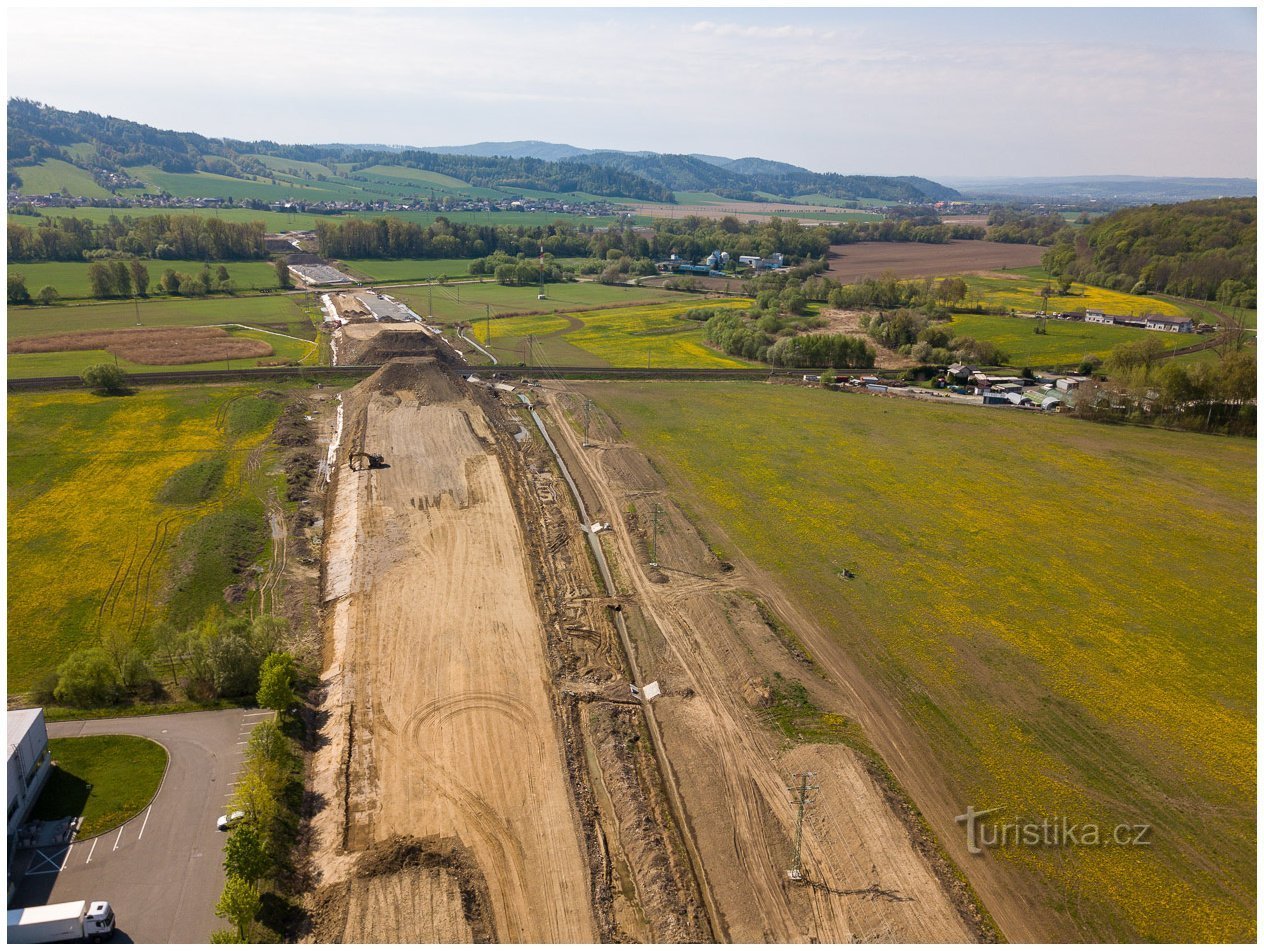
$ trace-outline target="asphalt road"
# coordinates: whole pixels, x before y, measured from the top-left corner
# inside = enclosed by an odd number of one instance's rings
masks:
[[[159,741],[169,752],[168,768],[159,791],[150,806],[123,826],[97,837],[36,853],[9,907],[21,907],[82,899],[111,901],[118,925],[114,941],[145,943],[207,943],[212,932],[228,925],[214,916],[213,909],[223,887],[222,848],[225,835],[216,829],[216,819],[223,813],[242,764],[246,740],[253,725],[273,715],[268,711],[238,709],[162,716],[48,723],[49,738],[126,733]]]

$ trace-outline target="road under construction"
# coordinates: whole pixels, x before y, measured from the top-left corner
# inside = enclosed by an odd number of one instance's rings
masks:
[[[661,477],[609,418],[597,413],[591,444],[575,421],[589,408],[564,381],[524,388],[481,384],[432,338],[422,335],[341,396],[340,425],[332,432],[321,579],[324,647],[317,751],[312,760],[310,858],[316,881],[310,940],[330,942],[641,942],[973,941],[989,934],[973,901],[864,753],[843,744],[790,743],[768,719],[771,682],[799,680],[824,697],[837,690],[797,658],[752,590],[757,580],[716,557],[665,493]],[[400,349],[389,324],[354,344],[365,358]],[[649,558],[649,512],[662,528]],[[808,804],[798,784],[805,773],[814,776]],[[654,681],[662,694],[636,689]]]

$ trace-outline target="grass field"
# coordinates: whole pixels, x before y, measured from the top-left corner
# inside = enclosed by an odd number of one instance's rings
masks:
[[[1035,897],[1067,923],[1063,940],[1253,941],[1255,936],[1256,776],[1256,478],[1254,441],[1097,425],[1078,421],[749,384],[609,384],[584,387],[661,466],[676,498],[717,534],[772,572],[902,707],[906,719],[926,736],[960,805],[999,809],[997,820],[1067,816],[1071,822],[1150,823],[1152,847],[993,848],[991,861],[1014,863]],[[941,828],[956,828],[949,815],[932,817]],[[838,577],[844,565],[857,573],[849,582]]]
[[[250,565],[269,544],[261,497],[276,482],[265,466],[246,467],[247,456],[263,443],[281,409],[279,400],[259,397],[257,386],[150,388],[128,397],[104,398],[83,392],[11,393],[8,400],[8,688],[11,693],[29,689],[76,648],[99,644],[102,638],[142,637],[150,625],[163,618],[185,625],[224,608],[223,590],[235,580],[232,563]],[[158,495],[177,472],[216,456],[224,461],[222,482],[213,497],[194,506],[161,502]]]
[[[203,370],[240,369],[269,364],[273,362],[294,360],[307,365],[314,365],[317,351],[317,343],[274,333],[248,329],[232,329],[230,335],[265,341],[273,348],[272,356],[169,365],[139,363],[116,357],[106,350],[82,350],[41,353],[9,354],[7,358],[8,374],[10,379],[58,376],[77,376],[90,365],[103,363],[115,363],[128,373],[157,372],[191,372]]]
[[[168,762],[168,753],[158,742],[127,734],[53,739],[48,744],[56,764],[32,813],[33,818],[48,819],[82,816],[83,820],[77,838],[81,841],[113,829],[140,813],[150,802],[161,784]]]
[[[18,166],[12,168],[23,181],[19,193],[29,195],[45,195],[59,193],[64,187],[72,194],[92,198],[110,198],[110,193],[96,182],[87,171],[58,159],[49,158],[35,166]]]
[[[704,304],[708,307],[749,307],[748,299],[725,299],[501,319],[491,321],[491,351],[503,363],[528,362],[532,365],[645,367],[720,368],[756,365],[713,349],[704,344],[700,322],[680,319],[681,313]],[[487,322],[474,322],[474,339],[487,346]],[[525,344],[528,336],[532,336],[530,355]]]
[[[50,285],[56,288],[61,298],[87,298],[91,296],[91,286],[88,276],[89,262],[41,262],[9,265],[9,274],[22,274],[27,288],[33,297],[42,286]],[[266,261],[228,262],[224,264],[237,290],[269,290],[278,288],[274,266]],[[196,274],[201,272],[205,262],[186,260],[142,260],[149,273],[150,283],[149,292],[156,296],[158,283],[165,270],[172,269],[179,273]],[[211,269],[213,276],[220,265],[212,262]]]
[[[1087,355],[1093,354],[1105,359],[1116,345],[1156,337],[1166,348],[1177,348],[1190,345],[1202,339],[1193,335],[1162,333],[1136,328],[1055,319],[1046,321],[1047,334],[1039,335],[1034,332],[1037,323],[1034,319],[988,315],[959,314],[953,317],[950,326],[955,335],[994,342],[1008,357],[1008,363],[1013,366],[1051,366],[1078,363]]]
[[[702,306],[703,300],[699,297],[662,289],[607,285],[592,282],[545,285],[546,301],[537,300],[538,287],[511,287],[489,281],[469,284],[395,289],[391,295],[403,301],[420,315],[431,313],[439,321],[471,321],[486,317],[489,308],[492,315],[508,312],[550,312],[577,308],[674,301],[694,301],[696,306]]]
[[[379,281],[426,280],[442,276],[455,277],[467,277],[473,259],[354,259],[335,263],[346,273],[363,281]]]
[[[46,307],[16,307],[8,311],[7,331],[9,339],[47,335],[71,331],[135,327],[138,319],[143,326],[196,326],[235,323],[297,335],[312,335],[312,324],[300,305],[301,295],[274,295],[250,297],[215,296],[204,298],[166,298]]]

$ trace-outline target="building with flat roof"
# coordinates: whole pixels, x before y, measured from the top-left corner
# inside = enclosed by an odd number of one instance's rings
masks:
[[[38,798],[51,771],[51,758],[49,753],[48,736],[42,708],[8,710],[7,722],[8,744],[8,822],[9,854],[12,858],[16,832],[26,820],[34,803]]]

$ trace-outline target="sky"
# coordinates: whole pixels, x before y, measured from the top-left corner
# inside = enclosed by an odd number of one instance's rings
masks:
[[[1254,8],[875,9],[775,7],[472,9],[217,8],[73,9],[9,6],[7,94],[210,136],[308,143],[350,142],[429,146],[535,139],[586,147],[764,157],[823,171],[965,179],[998,176],[1134,175],[1254,177],[1256,173],[1256,12]]]

